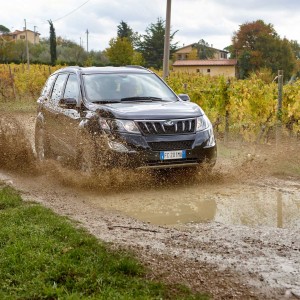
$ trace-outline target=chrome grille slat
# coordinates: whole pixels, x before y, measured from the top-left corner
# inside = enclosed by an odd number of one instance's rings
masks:
[[[186,119],[182,119],[160,120],[137,120],[136,122],[139,127],[141,131],[144,135],[166,135],[181,134],[185,134],[194,133],[195,131],[196,118],[190,118]]]
[[[149,133],[150,133],[150,131],[145,121],[144,125]]]
[[[152,125],[156,133],[157,132],[158,132],[156,127],[154,122]]]

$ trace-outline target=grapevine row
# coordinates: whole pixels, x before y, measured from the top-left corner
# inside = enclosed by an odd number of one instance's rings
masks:
[[[211,119],[217,133],[221,136],[228,130],[231,135],[239,135],[244,139],[249,141],[264,142],[271,137],[277,122],[276,115],[276,111],[278,94],[276,82],[266,83],[264,79],[259,76],[254,74],[247,80],[227,79],[223,77],[212,77],[199,74],[190,74],[186,73],[172,72],[166,81],[176,93],[188,93],[192,101],[200,105]],[[18,99],[27,99],[34,102],[37,98],[49,74],[63,66],[57,66],[53,67],[45,65],[31,65],[28,71],[26,65],[0,64],[0,101],[18,101]],[[282,120],[283,126],[289,134],[294,135],[300,133],[300,79],[292,84],[285,85],[283,91],[283,103]]]

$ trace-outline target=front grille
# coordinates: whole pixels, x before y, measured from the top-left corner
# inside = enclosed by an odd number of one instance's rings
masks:
[[[186,134],[195,132],[196,120],[197,119],[177,119],[175,120],[157,120],[141,121],[137,121],[137,123],[141,131],[144,135],[163,135],[182,134]]]
[[[162,142],[148,142],[148,144],[153,151],[163,151],[182,150],[190,149],[192,148],[193,140],[189,140],[187,141],[180,141]]]

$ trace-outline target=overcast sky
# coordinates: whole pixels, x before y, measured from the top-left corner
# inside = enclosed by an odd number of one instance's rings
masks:
[[[86,30],[89,29],[89,49],[104,50],[108,45],[109,40],[116,36],[118,26],[121,20],[125,21],[133,30],[143,34],[150,23],[155,23],[158,17],[165,19],[166,13],[166,0],[29,0],[3,0],[0,6],[0,24],[6,26],[12,31],[24,28],[24,19],[27,19],[27,28],[33,30],[35,25],[42,37],[49,37],[49,25],[47,20],[52,20],[56,31],[56,35],[75,41],[79,44],[81,39],[83,46],[86,47]],[[275,29],[280,36],[300,42],[300,32],[299,28],[300,18],[300,0],[220,0],[172,0],[172,6],[171,27],[173,31],[178,30],[175,36],[175,41],[181,46],[196,42],[202,39],[217,48],[222,49],[230,44],[233,32],[238,30],[241,24],[261,19],[267,23],[273,24]]]

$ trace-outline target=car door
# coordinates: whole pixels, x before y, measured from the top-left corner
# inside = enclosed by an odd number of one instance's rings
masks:
[[[61,100],[67,98],[73,98],[78,102],[80,95],[79,83],[77,79],[77,75],[74,73],[60,73],[57,77],[52,90],[50,98],[46,105],[47,107],[45,117],[47,130],[51,144],[51,151],[57,156],[65,158],[74,158],[76,154],[76,130],[80,121],[80,113],[76,107],[70,107],[61,104]]]
[[[48,135],[50,141],[51,149],[54,155],[59,156],[63,152],[62,145],[61,141],[63,136],[62,125],[59,120],[59,116],[60,112],[59,102],[62,97],[63,92],[66,81],[68,77],[68,73],[60,73],[56,78],[55,82],[52,89],[50,96],[47,102],[44,103],[44,111],[45,127],[47,131]]]
[[[58,118],[57,122],[60,124],[61,136],[60,142],[62,146],[61,149],[65,152],[61,154],[68,158],[75,158],[76,154],[77,142],[77,129],[81,120],[79,111],[77,107],[69,107],[66,105],[62,105],[58,104]],[[76,73],[70,73],[65,84],[62,95],[62,99],[75,99],[77,104],[80,96],[80,91],[79,84]]]

